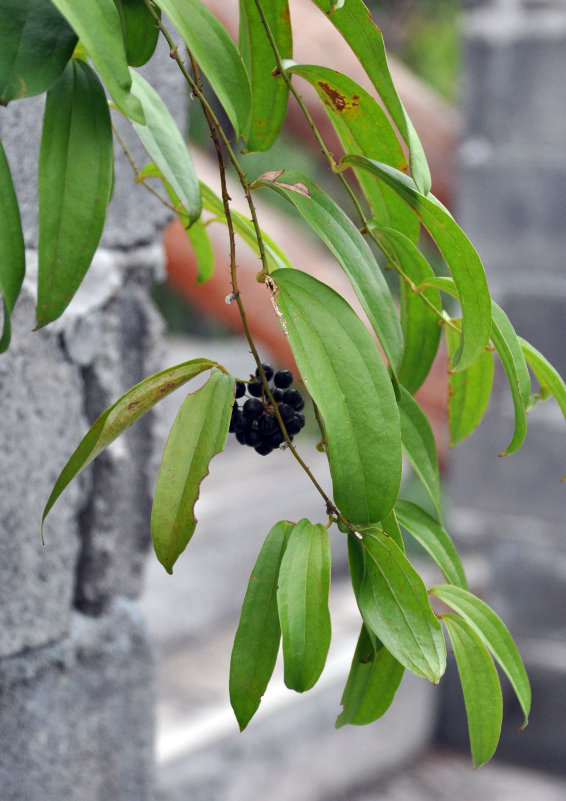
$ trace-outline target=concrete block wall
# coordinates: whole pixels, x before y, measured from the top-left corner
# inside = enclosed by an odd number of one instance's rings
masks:
[[[566,5],[559,1],[486,0],[469,4],[464,30],[466,138],[461,149],[458,218],[481,255],[494,296],[508,313],[518,333],[531,342],[566,376],[566,259],[566,101],[563,68],[566,55]],[[513,432],[513,410],[506,378],[500,368],[496,374],[495,392],[485,420],[471,438],[453,451],[450,463],[450,497],[455,509],[451,523],[462,547],[483,553],[489,582],[482,589],[518,639],[533,685],[533,714],[527,731],[519,733],[520,717],[510,689],[505,685],[507,714],[499,754],[542,767],[565,769],[562,757],[566,743],[561,718],[565,697],[566,571],[566,486],[559,481],[566,471],[566,426],[554,401],[540,406],[529,414],[527,439],[520,452],[499,459]],[[465,744],[459,719],[463,711],[454,671],[445,698],[441,729],[443,740]]]
[[[33,333],[37,230],[36,169],[44,98],[16,102],[0,110],[0,133],[14,176],[22,216],[27,252],[27,278],[13,317],[13,346],[0,359],[0,634],[0,795],[3,801],[109,801],[150,801],[153,797],[153,659],[146,629],[137,608],[149,538],[149,516],[155,455],[152,415],[142,420],[70,485],[47,518],[45,547],[40,540],[41,512],[59,472],[94,419],[129,387],[162,367],[158,343],[162,325],[149,297],[150,284],[163,277],[164,255],[158,236],[169,215],[150,194],[135,186],[129,160],[117,149],[115,190],[101,246],[85,282],[64,316],[46,329]],[[166,46],[160,45],[148,74],[165,96],[180,126],[184,126],[185,94]],[[125,121],[117,121],[140,167],[148,160]]]

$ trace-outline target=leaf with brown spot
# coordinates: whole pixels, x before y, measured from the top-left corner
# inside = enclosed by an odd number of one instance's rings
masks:
[[[362,155],[388,164],[396,169],[403,171],[407,170],[407,161],[401,145],[389,119],[380,105],[372,96],[348,76],[326,67],[288,62],[285,66],[286,72],[298,75],[312,85],[322,102],[337,133],[345,153]],[[379,224],[402,232],[413,241],[417,241],[420,230],[420,222],[413,209],[400,199],[394,190],[363,169],[356,169],[356,176]]]

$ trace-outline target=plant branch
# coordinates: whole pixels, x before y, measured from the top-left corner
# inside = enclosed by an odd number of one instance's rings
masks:
[[[238,174],[251,214],[264,272],[270,274],[261,232],[247,177],[239,162],[221,125],[203,92],[198,66],[189,49],[187,48],[194,74],[194,79],[186,68],[170,35],[155,12],[151,0],[143,0],[170,47],[170,55],[176,62],[189,85],[201,104],[215,147],[220,176],[222,200],[229,233],[230,257],[230,274],[232,289],[239,311],[246,338],[255,361],[264,392],[270,403],[284,437],[286,443],[294,457],[306,473],[325,502],[328,514],[334,513],[350,531],[356,531],[337,508],[321,486],[292,443],[270,388],[248,324],[237,281],[237,265],[235,245],[235,235],[230,206],[230,198],[227,187],[225,163],[220,141],[224,144],[229,157]]]
[[[131,152],[122,138],[113,122],[111,122],[113,133],[130,163],[134,172],[136,183],[140,183],[165,206],[172,211],[178,214],[179,210],[177,209],[157,192],[154,188],[147,183],[145,179],[141,177],[141,173],[139,170]]]
[[[401,277],[409,286],[411,290],[420,296],[423,300],[439,318],[442,324],[451,325],[458,330],[445,316],[415,285],[404,272],[398,261],[392,259],[380,240],[368,225],[369,221],[356,195],[336,163],[332,155],[326,146],[319,131],[302,98],[295,88],[285,69],[276,41],[271,30],[260,0],[254,0],[257,10],[273,51],[279,73],[297,102],[323,154],[327,160],[332,171],[337,175],[350,198],[360,218],[364,230],[375,243]]]

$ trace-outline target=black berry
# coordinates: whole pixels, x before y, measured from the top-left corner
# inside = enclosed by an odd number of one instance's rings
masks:
[[[245,430],[243,431],[236,432],[236,438],[238,442],[242,445],[246,445],[246,439]]]
[[[280,444],[284,442],[284,436],[281,430],[277,429],[275,432],[268,437],[267,442],[272,448],[277,448]]]
[[[291,419],[294,415],[294,410],[292,406],[286,403],[282,403],[279,407],[279,413],[284,423]]]
[[[241,382],[236,382],[235,387],[235,396],[236,398],[240,398],[244,396],[246,389],[246,387],[245,383]]]
[[[262,438],[258,430],[254,428],[248,428],[245,433],[245,441],[248,446],[255,447],[261,444]]]
[[[268,444],[266,442],[262,442],[261,444],[255,447],[255,451],[261,455],[267,455],[272,452],[273,448]]]
[[[277,372],[274,377],[274,383],[276,387],[281,389],[285,389],[291,385],[293,381],[293,376],[291,371],[284,369]]]
[[[305,423],[305,418],[304,414],[298,412],[295,414],[295,418],[299,421],[301,430],[304,427]]]
[[[260,381],[256,382],[252,382],[248,383],[247,387],[248,389],[248,393],[254,397],[259,398],[262,392],[262,385]]]
[[[273,368],[270,364],[262,363],[262,367],[267,381],[270,381],[273,376],[274,372]],[[257,368],[255,372],[256,377],[259,378],[259,368]]]
[[[276,388],[272,390],[272,394],[273,398],[276,403],[281,401],[283,396],[283,393],[281,389],[277,388]]]
[[[243,415],[249,420],[255,420],[260,417],[263,411],[263,407],[262,402],[254,398],[250,398],[244,403],[243,408]]]
[[[246,419],[241,411],[233,411],[230,424],[230,431],[237,433],[246,429],[247,423]]]
[[[283,393],[283,403],[288,404],[297,411],[299,411],[304,408],[304,400],[300,392],[294,389],[289,389]]]
[[[261,434],[265,437],[271,434],[278,429],[278,422],[275,416],[271,414],[264,414],[259,420],[259,430]]]
[[[301,430],[302,426],[300,421],[297,415],[293,415],[293,416],[285,425],[287,431],[289,435],[293,435],[297,434]]]

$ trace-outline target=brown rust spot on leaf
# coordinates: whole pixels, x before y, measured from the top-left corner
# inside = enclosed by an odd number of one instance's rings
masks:
[[[347,104],[346,97],[341,93],[337,90],[332,87],[326,82],[318,81],[318,84],[325,93],[330,99],[337,110],[341,112],[345,109]]]
[[[163,393],[175,387],[175,383],[174,382],[170,382],[166,384],[159,388],[159,393]]]

